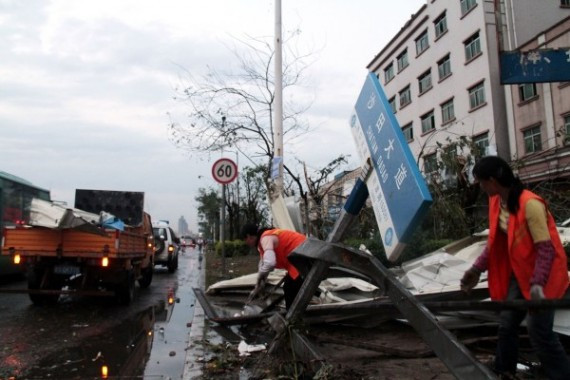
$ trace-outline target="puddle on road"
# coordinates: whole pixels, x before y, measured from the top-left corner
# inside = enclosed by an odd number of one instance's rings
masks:
[[[84,340],[79,346],[65,348],[43,359],[26,373],[26,379],[105,379],[122,378],[145,379],[178,379],[182,377],[184,367],[185,351],[189,329],[187,323],[191,321],[193,301],[192,297],[185,295],[186,302],[176,298],[175,293],[169,293],[176,301],[170,305],[167,299],[151,307],[122,322],[118,325],[97,335]],[[102,370],[106,367],[106,377]]]

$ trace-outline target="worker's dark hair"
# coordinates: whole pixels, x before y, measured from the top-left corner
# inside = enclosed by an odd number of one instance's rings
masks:
[[[242,227],[241,232],[241,238],[244,239],[249,235],[252,236],[256,236],[258,232],[258,226],[255,224],[251,223],[247,223]]]
[[[516,213],[519,208],[519,199],[521,194],[525,187],[518,177],[514,175],[513,171],[507,162],[498,156],[486,156],[477,161],[472,171],[474,177],[479,180],[480,179],[486,180],[493,178],[501,185],[509,189],[507,204],[507,209],[512,213]]]
[[[256,241],[255,245],[257,246],[263,233],[272,228],[259,228],[256,224],[252,223],[247,223],[242,227],[241,232],[241,238],[244,239],[248,236],[256,236]]]

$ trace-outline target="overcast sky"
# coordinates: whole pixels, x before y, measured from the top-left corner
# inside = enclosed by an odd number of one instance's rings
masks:
[[[271,37],[274,32],[274,0],[0,0],[0,170],[16,175],[51,191],[52,199],[74,204],[75,188],[145,192],[145,207],[154,219],[169,219],[176,229],[179,216],[184,215],[192,230],[197,228],[195,196],[199,187],[217,186],[210,174],[212,164],[221,154],[191,155],[175,147],[168,139],[169,112],[180,113],[180,105],[173,100],[174,90],[185,70],[196,74],[205,73],[207,66],[215,68],[234,59],[227,47],[248,36]],[[293,155],[317,169],[341,154],[353,155],[352,168],[356,165],[356,151],[347,122],[367,73],[366,66],[426,0],[282,0],[283,33],[298,27],[301,31],[300,43],[315,47],[315,62],[307,73],[308,92],[315,100],[305,116],[313,131],[293,146],[285,146],[285,161]]]

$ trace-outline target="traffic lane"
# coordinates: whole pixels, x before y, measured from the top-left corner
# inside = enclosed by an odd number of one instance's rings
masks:
[[[149,359],[144,371],[144,378],[162,378],[179,379],[183,377],[186,355],[186,350],[189,345],[189,336],[194,314],[195,297],[192,288],[198,284],[201,267],[197,250],[187,247],[180,257],[178,280],[178,286],[173,307],[158,317],[154,327],[154,340]]]
[[[26,294],[0,294],[0,378],[12,376],[30,376],[63,378],[66,372],[73,373],[75,377],[82,376],[82,371],[92,371],[109,358],[119,358],[113,362],[113,370],[120,372],[127,367],[132,367],[131,371],[142,371],[152,347],[156,319],[167,307],[167,295],[177,292],[179,285],[191,278],[192,264],[192,253],[182,252],[179,269],[174,275],[157,267],[151,286],[147,289],[138,289],[138,295],[131,305],[127,307],[117,305],[113,299],[100,297],[62,297],[57,305],[50,307],[34,307]],[[0,290],[26,288],[26,283],[23,279],[9,284],[0,285]],[[146,357],[138,363],[133,363],[133,356]],[[147,337],[143,341],[141,331],[146,331]],[[122,348],[113,351],[113,346]]]

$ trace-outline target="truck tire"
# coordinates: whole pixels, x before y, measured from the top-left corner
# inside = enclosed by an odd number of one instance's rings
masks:
[[[36,267],[30,267],[27,274],[28,284],[28,290],[59,290],[53,280],[48,268]],[[29,293],[29,297],[33,304],[37,306],[52,305],[56,304],[59,298],[59,294],[51,295],[53,294],[45,294]],[[42,280],[45,275],[47,278],[42,288]]]
[[[176,255],[168,262],[167,266],[169,274],[170,273],[174,273],[178,267],[178,255]]]
[[[135,286],[136,288],[134,272],[130,270],[126,272],[124,280],[116,286],[115,292],[118,302],[122,305],[128,305],[134,300],[135,294]]]
[[[152,263],[147,268],[143,268],[141,271],[141,277],[138,281],[140,288],[145,289],[149,287],[152,281],[154,269]]]

